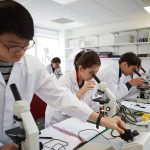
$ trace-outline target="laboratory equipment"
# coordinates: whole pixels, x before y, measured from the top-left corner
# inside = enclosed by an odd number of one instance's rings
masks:
[[[104,115],[110,116],[111,117],[116,114],[116,97],[112,92],[107,86],[105,82],[101,82],[95,74],[93,74],[92,77],[96,80],[98,84],[95,88],[93,92],[92,97],[93,101],[99,102],[101,104],[99,105],[104,105]]]
[[[39,141],[39,131],[33,118],[30,111],[30,105],[26,100],[22,100],[21,96],[20,95],[16,86],[16,84],[11,84],[10,87],[14,96],[15,100],[14,113],[14,117],[15,121],[19,121],[20,122],[20,126],[6,131],[5,132],[13,141],[14,143],[18,144],[19,148],[19,149],[24,150],[40,150],[42,149],[42,145]]]

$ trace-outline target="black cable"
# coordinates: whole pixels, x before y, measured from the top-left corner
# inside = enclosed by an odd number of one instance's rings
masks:
[[[60,150],[61,148],[65,148],[63,149],[66,150],[65,146],[64,145],[60,143],[57,143],[50,149],[55,150],[55,148],[54,147],[58,145],[61,145],[60,148],[57,149]]]
[[[112,128],[111,132],[111,136],[114,138],[120,137],[120,135],[115,136],[114,134],[113,136],[113,132],[114,130]]]
[[[121,114],[119,115],[121,115],[121,119],[125,121],[123,122],[128,122],[128,123],[138,126],[142,126],[140,125],[134,124],[138,121],[137,120],[130,110],[130,109],[123,105],[119,102],[117,102],[117,103],[120,108],[120,109],[114,116]],[[113,138],[112,139],[119,137],[121,136],[119,135],[115,136],[114,134],[113,136],[113,130],[114,132],[113,128],[111,131],[111,135]],[[130,116],[133,118],[134,118],[134,120],[130,119],[126,114],[126,111],[128,111]],[[104,137],[105,138],[109,140],[108,138]]]
[[[60,139],[53,139],[52,137],[52,139],[44,143],[43,142],[43,147],[50,148],[52,150],[57,150],[53,148],[57,145],[62,145],[57,149],[60,150],[61,148],[65,148],[63,149],[66,150],[65,146],[68,146],[69,144],[69,143]],[[46,146],[47,143],[53,142],[54,141],[58,141],[63,143],[65,144],[58,143],[54,144],[53,147]]]
[[[81,130],[78,132],[78,136],[81,141],[83,141],[83,138],[82,140],[80,133],[81,135],[81,132],[87,131],[91,131],[89,130],[97,132],[98,134],[101,133],[94,129],[84,129],[86,130]]]
[[[130,109],[123,105],[122,106],[120,102],[117,102],[117,103],[120,108],[120,109],[114,116],[118,115],[119,114],[122,116],[124,117],[125,121],[132,122],[132,123],[136,123],[138,121],[136,119],[130,110]],[[131,117],[135,119],[134,120],[130,119],[126,114],[126,111],[128,111]],[[125,116],[123,116],[123,115],[124,115]],[[127,119],[129,120],[126,120]]]
[[[51,150],[56,150],[54,147],[57,145],[62,145],[57,149],[60,150],[63,146],[64,150],[66,150],[65,146],[64,145],[60,143],[55,143],[57,144],[53,145],[53,147],[45,146],[43,147],[49,148]]]
[[[106,140],[116,139],[114,137],[112,138],[108,138],[102,134],[99,135],[103,136]]]

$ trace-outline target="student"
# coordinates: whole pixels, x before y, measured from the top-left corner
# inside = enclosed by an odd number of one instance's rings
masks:
[[[131,95],[136,92],[137,92],[137,88],[136,87],[141,85],[144,81],[144,79],[140,77],[136,78],[133,78],[134,71],[140,67],[141,63],[141,61],[139,57],[135,54],[131,52],[126,52],[128,53],[124,53],[120,58],[119,61],[116,62],[110,65],[109,65],[100,71],[97,74],[101,81],[104,81],[110,89],[116,96],[117,100],[120,100],[126,96]]]
[[[5,135],[5,131],[14,127],[18,126],[20,124],[15,123],[13,119],[14,99],[13,95],[10,89],[10,84],[15,83],[17,86],[22,99],[28,100],[30,103],[34,93],[37,95],[47,103],[53,107],[59,109],[65,113],[78,118],[85,122],[88,119],[95,121],[97,120],[98,114],[86,105],[78,100],[71,92],[58,84],[48,73],[46,69],[36,58],[29,55],[25,55],[26,50],[33,46],[34,44],[33,38],[34,34],[34,29],[33,20],[29,12],[23,6],[16,2],[12,0],[1,0],[0,3],[0,58],[0,113],[0,150],[13,150],[17,149],[10,139]],[[118,130],[118,132],[123,133],[125,128],[124,124],[119,117],[115,117],[109,119],[102,117],[99,123],[104,126]]]
[[[57,79],[61,77],[62,75],[61,69],[60,66],[61,61],[60,58],[56,57],[55,57],[51,60],[51,64],[49,64],[47,65],[47,69],[50,75],[51,74],[53,73],[57,78]]]
[[[90,106],[93,110],[98,111],[99,111],[99,104],[95,102],[92,101],[92,89],[94,88],[95,84],[94,80],[92,80],[92,74],[97,73],[101,64],[99,57],[96,52],[92,51],[86,51],[88,52],[82,51],[75,56],[74,64],[75,68],[72,72],[70,72],[64,75],[59,79],[59,84],[60,82],[61,86],[67,87],[72,93],[78,97],[80,101],[82,101]],[[65,114],[60,111],[52,109],[50,106],[47,106],[46,112],[45,115],[45,127],[47,127],[53,124],[61,121],[69,117],[69,116]]]

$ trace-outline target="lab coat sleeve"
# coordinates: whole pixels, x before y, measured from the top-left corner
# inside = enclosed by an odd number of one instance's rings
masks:
[[[58,81],[50,76],[45,69],[45,67],[41,66],[40,71],[38,71],[38,73],[36,81],[36,94],[48,104],[57,109],[71,116],[77,117],[78,118],[83,121],[87,121],[93,110],[84,103],[79,101],[76,96],[75,96],[66,88],[60,85]]]
[[[115,73],[117,72],[112,72],[110,73],[106,72],[108,73],[104,75],[106,76],[100,77],[101,81],[103,81],[107,83],[107,87],[114,93],[118,101],[119,100],[120,100],[124,97],[129,94],[128,88],[127,87],[124,83],[120,82],[118,84],[118,74]]]
[[[74,86],[71,82],[71,80],[69,76],[67,75],[69,74],[64,74],[66,75],[61,76],[58,81],[60,85],[66,87],[71,90],[72,86]]]
[[[130,96],[140,92],[137,88],[136,86],[132,86],[130,90],[129,91],[128,97],[129,96]]]
[[[90,90],[85,93],[80,97],[80,101],[84,102],[85,103],[93,110],[97,112],[99,111],[99,103],[93,102],[92,99],[92,90]],[[59,80],[59,81],[62,87],[63,86],[64,86],[68,88],[68,89],[72,89],[72,86],[75,86],[75,84],[73,84],[71,79],[70,78],[72,77],[65,75],[63,75]],[[77,98],[76,94],[79,89],[73,92],[72,92]]]
[[[46,67],[49,74],[52,74],[51,69],[49,63]]]

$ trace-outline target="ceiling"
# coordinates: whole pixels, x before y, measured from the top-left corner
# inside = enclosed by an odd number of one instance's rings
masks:
[[[144,6],[150,5],[150,0],[78,0],[75,2],[65,5],[60,4],[55,2],[51,0],[15,0],[22,4],[29,10],[33,17],[35,25],[38,26],[47,28],[58,29],[70,29],[77,28],[85,26],[102,25],[114,23],[121,22],[134,19],[150,18],[150,14],[149,14],[143,9],[143,5]],[[60,19],[61,18],[69,19],[75,22],[70,23],[70,25],[68,24],[57,23],[50,20]]]

